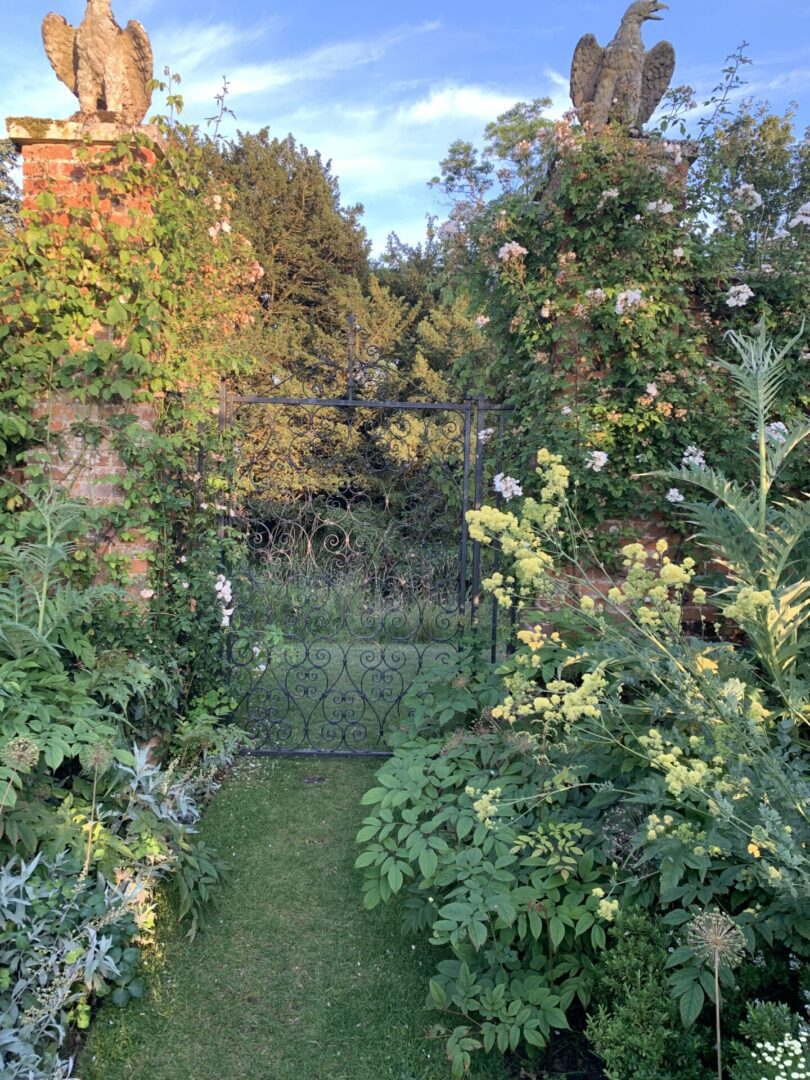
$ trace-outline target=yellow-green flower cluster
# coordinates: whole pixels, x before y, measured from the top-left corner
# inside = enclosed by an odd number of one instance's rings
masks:
[[[585,673],[579,686],[565,680],[553,680],[546,685],[545,695],[536,696],[533,701],[533,709],[546,725],[555,723],[564,728],[568,727],[582,719],[599,716],[601,698],[607,684],[604,674],[599,670]]]
[[[774,607],[774,598],[772,592],[765,590],[756,590],[750,587],[744,587],[739,592],[734,602],[725,609],[725,613],[731,618],[741,622],[758,620],[769,608]]]
[[[599,670],[584,674],[579,685],[562,679],[553,680],[539,693],[531,672],[525,673],[519,669],[504,681],[510,693],[492,711],[493,718],[513,724],[519,720],[528,720],[543,726],[546,730],[553,728],[564,732],[581,719],[599,716],[602,695],[607,684],[604,674]]]
[[[618,900],[612,900],[607,898],[599,899],[597,907],[597,913],[603,919],[608,922],[613,922],[620,906]]]
[[[717,779],[718,770],[716,766],[708,764],[700,758],[687,756],[682,748],[669,741],[664,739],[660,731],[651,728],[647,735],[639,737],[639,741],[649,755],[651,764],[663,772],[668,790],[674,797],[680,797],[686,789],[706,787],[709,781]]]
[[[523,607],[525,598],[533,598],[549,590],[553,560],[543,547],[542,535],[553,532],[558,524],[569,477],[560,457],[542,449],[538,452],[536,473],[543,479],[540,499],[527,498],[523,500],[520,518],[511,512],[488,506],[467,512],[469,534],[472,539],[486,545],[498,540],[504,555],[511,563],[509,576],[496,573],[482,583],[493,594],[500,605]]]
[[[655,551],[650,553],[638,542],[622,548],[623,564],[627,569],[626,579],[621,587],[613,587],[607,595],[612,604],[631,606],[640,624],[651,629],[658,629],[665,626],[679,627],[681,619],[681,605],[684,591],[694,577],[695,561],[688,557],[679,564],[675,563],[666,555],[668,544],[663,539],[658,541]]]
[[[532,700],[536,690],[536,685],[533,678],[533,672],[525,673],[519,669],[504,679],[504,684],[509,692],[500,704],[494,707],[492,711],[492,718],[514,724],[518,719],[529,718],[533,714]]]
[[[493,595],[498,605],[507,608],[511,608],[514,601],[515,578],[509,574],[505,576],[498,571],[482,581],[482,587]]]
[[[497,800],[501,797],[502,790],[500,787],[493,788],[489,791],[483,792],[471,786],[466,786],[465,793],[474,800],[473,807],[479,820],[491,829],[494,819],[499,811]]]
[[[655,814],[649,814],[647,821],[647,839],[653,841],[664,835],[669,827],[673,824],[674,820],[672,816],[668,814],[661,819]]]
[[[542,531],[550,532],[558,525],[561,513],[561,507],[567,491],[570,473],[563,464],[560,456],[552,454],[547,449],[541,449],[537,455],[536,474],[542,478],[543,484],[540,494],[540,501],[530,498],[525,499],[523,505],[523,517]]]
[[[517,633],[517,639],[523,644],[529,647],[533,653],[544,647],[549,645],[563,649],[567,648],[566,643],[562,641],[559,633],[555,631],[547,635],[540,625],[528,629],[522,630]]]
[[[471,539],[486,545],[491,544],[493,539],[518,528],[518,518],[510,512],[503,512],[493,506],[484,506],[479,510],[471,510],[466,515],[469,528],[469,535]]]

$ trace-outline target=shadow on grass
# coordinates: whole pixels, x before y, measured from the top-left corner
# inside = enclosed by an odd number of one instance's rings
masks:
[[[231,864],[234,877],[208,927],[190,944],[177,929],[165,926],[151,960],[147,994],[122,1010],[107,1005],[95,1019],[76,1069],[82,1080],[236,1080],[448,1080],[443,1042],[426,1040],[425,1029],[442,1018],[425,1008],[427,980],[436,955],[426,943],[413,946],[401,936],[399,914],[394,909],[363,911],[359,875],[353,868],[356,832],[364,812],[358,800],[372,782],[373,761],[246,759],[225,785],[203,820],[202,834]],[[503,1080],[506,1075],[499,1060],[480,1064],[474,1080]]]

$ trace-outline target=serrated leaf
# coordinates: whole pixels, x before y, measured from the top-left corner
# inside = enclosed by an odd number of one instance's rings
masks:
[[[434,979],[430,979],[429,984],[429,992],[431,1000],[436,1008],[441,1009],[445,1009],[448,1001],[444,987]]]

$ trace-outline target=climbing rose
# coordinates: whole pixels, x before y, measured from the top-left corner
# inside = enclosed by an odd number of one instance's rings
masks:
[[[641,305],[643,301],[641,289],[629,289],[619,293],[616,298],[615,310],[617,314],[623,314],[627,311],[633,310]]]
[[[726,304],[730,307],[743,307],[754,295],[754,291],[746,284],[735,286],[730,288],[726,298]]]
[[[603,451],[591,451],[589,454],[589,459],[585,467],[597,473],[602,471],[609,459],[609,455]]]
[[[502,473],[500,473],[494,477],[493,484],[494,490],[501,495],[508,502],[514,497],[522,495],[522,487],[517,480]]]
[[[763,204],[762,196],[757,192],[752,184],[748,183],[743,183],[731,193],[738,198],[748,209],[753,210],[760,208]]]
[[[510,241],[502,246],[498,252],[498,258],[504,262],[520,259],[528,253],[528,250],[515,241]]]
[[[788,224],[788,229],[793,229],[801,225],[810,226],[810,202],[807,202],[800,207],[795,215]]]

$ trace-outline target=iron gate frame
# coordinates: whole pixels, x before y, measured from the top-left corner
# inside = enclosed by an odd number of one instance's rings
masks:
[[[507,415],[514,411],[514,406],[489,400],[482,394],[444,402],[367,399],[356,396],[356,362],[355,343],[356,325],[350,316],[345,397],[306,397],[282,395],[243,395],[229,393],[225,383],[221,383],[218,406],[218,426],[221,433],[235,427],[237,406],[300,409],[368,410],[376,412],[456,413],[463,419],[463,458],[461,472],[461,513],[458,544],[458,627],[455,640],[460,640],[465,627],[482,632],[480,621],[484,544],[470,538],[467,514],[470,509],[480,509],[483,504],[486,460],[487,415],[496,415],[500,473],[503,472],[503,450]],[[387,748],[377,748],[387,738],[384,724],[372,749],[348,749],[312,746],[247,748],[242,752],[252,756],[292,757],[387,758],[393,752]],[[499,605],[493,600],[488,630],[488,652],[493,663],[497,659],[500,618]],[[497,572],[501,565],[500,545],[496,542],[485,549],[492,554],[491,572]],[[497,492],[493,501],[500,506],[504,500]],[[241,700],[240,705],[250,698],[250,687]],[[396,700],[400,703],[408,690],[404,689]],[[230,649],[226,644],[227,660],[232,664]],[[516,612],[512,609],[510,620],[514,626]],[[446,644],[450,639],[439,639],[434,644]],[[513,645],[507,642],[506,653],[512,652]]]

